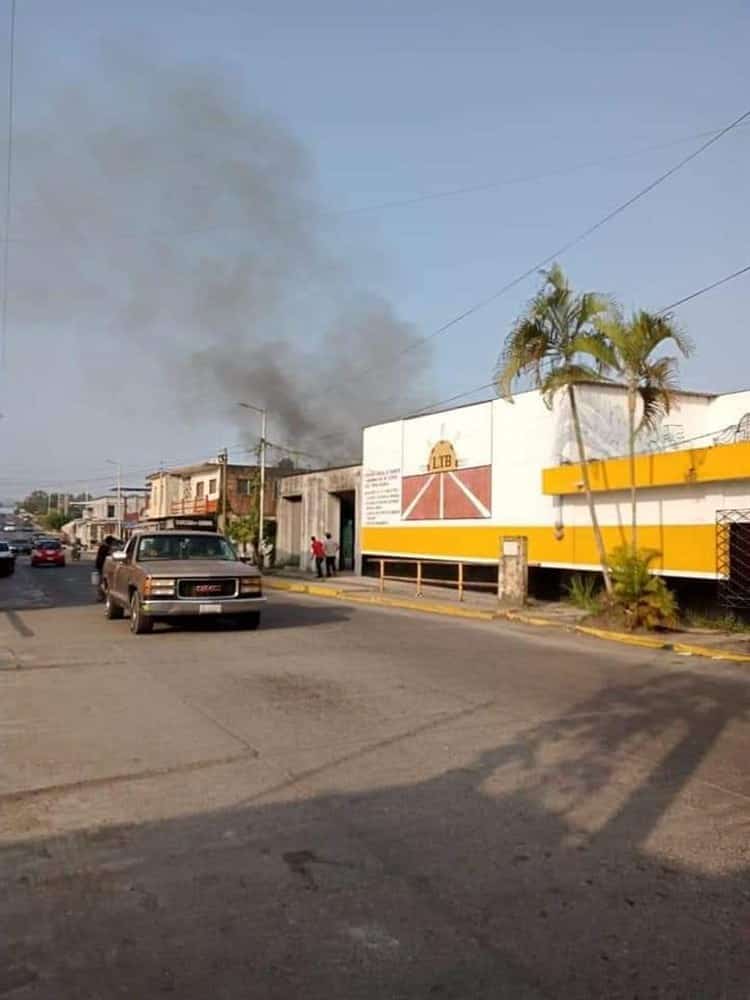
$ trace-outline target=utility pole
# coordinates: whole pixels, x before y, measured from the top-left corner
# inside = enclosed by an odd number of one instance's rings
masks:
[[[122,489],[121,462],[109,459],[105,459],[106,463],[117,467],[116,501],[117,507],[116,511],[117,521],[117,535],[118,539],[122,539],[123,516],[122,505]]]
[[[227,449],[223,449],[218,455],[218,459],[221,465],[221,471],[220,478],[221,488],[220,492],[221,500],[221,531],[226,534],[227,528],[227,505],[228,483],[228,453]]]
[[[258,509],[258,546],[257,557],[259,565],[263,566],[264,505],[267,434],[267,410],[245,402],[239,402],[238,405],[246,409],[253,410],[261,415],[261,434],[259,446],[259,463],[260,467]]]
[[[266,447],[267,419],[267,413],[264,408],[262,412],[260,450],[260,475],[259,498],[259,529],[258,562],[261,569],[263,568],[264,558],[264,550],[263,546],[264,532],[264,505],[265,483]]]

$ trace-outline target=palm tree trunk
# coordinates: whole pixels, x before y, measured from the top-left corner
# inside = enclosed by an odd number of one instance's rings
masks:
[[[633,554],[637,553],[638,546],[637,541],[637,499],[635,453],[635,415],[636,397],[634,388],[628,387],[628,425],[629,447],[630,483],[631,505],[631,543]]]
[[[612,587],[607,560],[606,552],[600,526],[597,518],[591,486],[584,442],[574,389],[572,385],[568,385],[567,389],[577,444],[584,488],[590,515],[591,522],[604,580],[605,589],[608,597],[612,596]]]

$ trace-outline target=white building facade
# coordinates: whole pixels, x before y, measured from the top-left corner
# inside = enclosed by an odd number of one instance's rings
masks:
[[[527,536],[530,565],[563,568],[596,568],[598,563],[567,397],[560,393],[549,410],[537,391],[518,394],[512,402],[499,399],[365,428],[363,438],[361,531],[363,556],[396,556],[497,564],[501,538],[507,535]],[[639,435],[637,465],[639,546],[658,552],[653,567],[665,575],[717,578],[723,574],[717,562],[722,512],[750,510],[750,392],[717,395],[677,393],[675,407],[654,432]],[[631,522],[628,461],[626,396],[622,387],[589,384],[576,389],[597,512],[608,552],[629,540]]]

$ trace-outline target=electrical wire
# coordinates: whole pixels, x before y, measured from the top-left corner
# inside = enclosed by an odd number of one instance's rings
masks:
[[[9,260],[12,184],[13,146],[14,128],[15,46],[16,0],[11,0],[10,20],[8,90],[6,187],[5,194],[3,254],[3,275],[2,294],[0,300],[0,370],[4,370],[6,359],[6,343],[9,276]]]
[[[414,340],[384,362],[379,362],[348,374],[347,378],[350,382],[374,371],[390,367],[406,354],[425,345],[454,327],[472,315],[482,310],[531,276],[587,239],[694,160],[722,138],[750,118],[750,110],[747,110],[693,151],[594,223],[488,296],[478,301],[430,333]],[[333,388],[333,382],[323,388]]]
[[[744,274],[750,272],[750,264],[728,275],[723,277],[712,283],[703,287],[692,293],[674,302],[660,310],[656,315],[661,315],[670,311]]]
[[[538,173],[512,176],[481,184],[467,185],[436,192],[420,194],[401,199],[395,199],[342,209],[322,210],[315,215],[316,219],[334,219],[409,206],[498,189],[504,187],[537,182],[566,176],[590,169],[620,162],[702,138],[719,136],[722,130],[705,130],[662,143],[650,145],[624,153],[577,163]],[[165,241],[203,236],[218,232],[237,232],[252,231],[255,224],[231,222],[178,230],[107,233],[107,241]],[[9,239],[10,243],[21,245],[49,245],[59,241],[47,239],[36,239],[20,235]],[[303,221],[309,216],[295,215],[289,219]],[[59,238],[69,245],[71,238],[69,234]],[[87,240],[78,240],[77,245],[89,245]]]
[[[481,391],[491,388],[495,385],[494,381],[476,387],[473,389],[458,394],[436,403],[433,403],[419,409],[410,414],[411,417],[417,416],[431,410],[465,398]]]
[[[655,315],[663,315],[684,304],[746,273],[750,273],[750,264],[705,286],[658,310]],[[412,417],[446,405],[492,387],[497,383],[492,381],[443,400],[430,404],[415,411],[408,416]]]
[[[533,182],[565,176],[581,171],[619,162],[652,152],[674,147],[683,143],[718,135],[722,130],[707,130],[665,142],[648,146],[622,154],[615,154],[601,159],[587,161],[536,174],[514,176],[484,183],[453,188],[440,192],[429,193],[351,208],[332,213],[336,216],[354,215],[394,208],[406,207],[447,198],[495,190],[502,187]]]

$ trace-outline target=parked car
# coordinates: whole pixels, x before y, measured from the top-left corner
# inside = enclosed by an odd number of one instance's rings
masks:
[[[150,633],[155,622],[172,622],[189,617],[229,617],[254,630],[260,624],[260,607],[264,601],[261,576],[257,568],[240,561],[232,545],[219,533],[203,531],[167,531],[139,532],[131,538],[124,550],[113,553],[105,562],[102,583],[105,599],[105,612],[108,619],[122,618],[125,611],[129,610],[131,631],[136,634]]]
[[[10,576],[15,570],[15,565],[16,557],[9,544],[4,541],[0,541],[0,576]]]
[[[29,555],[32,551],[32,540],[27,536],[22,536],[20,537],[12,537],[9,543],[11,549],[15,555]]]
[[[65,553],[63,547],[59,541],[54,539],[43,539],[36,543],[35,547],[31,550],[31,566],[36,567],[44,565],[65,566]]]

